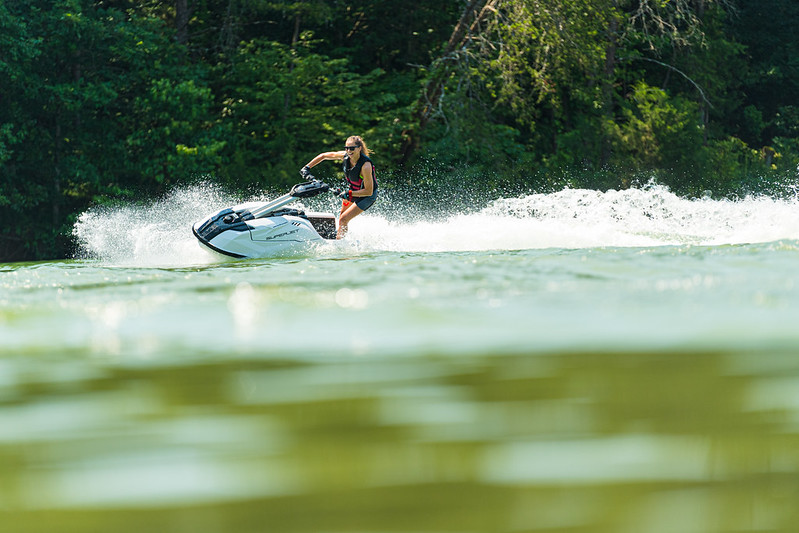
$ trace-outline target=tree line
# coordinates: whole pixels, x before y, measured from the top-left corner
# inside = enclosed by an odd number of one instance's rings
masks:
[[[76,216],[91,205],[155,197],[184,184],[203,181],[242,191],[284,187],[300,179],[297,170],[317,152],[338,148],[348,135],[361,134],[375,151],[383,187],[552,190],[564,187],[623,188],[656,181],[685,196],[791,193],[796,186],[799,156],[799,41],[793,36],[799,20],[799,4],[792,0],[445,0],[409,3],[402,0],[3,0],[0,11],[0,261],[66,257],[70,252],[70,232]]]

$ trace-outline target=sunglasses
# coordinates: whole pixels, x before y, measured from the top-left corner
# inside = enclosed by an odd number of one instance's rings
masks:
[[[357,149],[359,146],[355,145],[357,146],[345,146],[345,150],[349,151],[353,151]]]

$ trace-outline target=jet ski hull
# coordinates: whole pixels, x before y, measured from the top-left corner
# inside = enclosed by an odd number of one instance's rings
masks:
[[[284,208],[288,204],[298,198],[309,198],[330,190],[328,184],[308,175],[309,180],[293,186],[287,194],[268,202],[242,204],[221,210],[194,224],[192,230],[199,242],[208,249],[228,257],[239,258],[268,257],[301,253],[323,241],[336,238],[336,224],[334,215],[327,213],[306,213],[300,209]]]
[[[195,236],[204,247],[222,255],[235,258],[252,258],[277,256],[301,253],[326,240],[335,239],[335,216],[328,213],[307,213],[294,209],[285,209],[261,218],[252,218],[250,204],[224,209],[195,224],[192,229]]]

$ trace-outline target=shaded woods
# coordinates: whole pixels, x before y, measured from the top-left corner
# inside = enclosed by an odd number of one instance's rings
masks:
[[[794,189],[799,161],[799,44],[793,35],[799,21],[799,4],[792,0],[670,0],[442,0],[410,3],[397,0],[327,1],[237,0],[4,0],[0,10],[0,261],[62,257],[70,254],[70,231],[76,216],[90,205],[158,196],[174,187],[202,180],[245,192],[285,186],[299,179],[298,168],[318,151],[337,148],[350,133],[364,136],[376,153],[385,187],[502,187],[507,184],[538,192],[565,187],[622,188],[657,180],[681,195],[736,195]]]

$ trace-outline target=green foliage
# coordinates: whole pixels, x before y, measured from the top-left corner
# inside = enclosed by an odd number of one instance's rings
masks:
[[[775,137],[773,140],[773,148],[765,147],[762,153],[765,158],[771,155],[770,164],[771,169],[777,171],[784,176],[789,176],[794,179],[799,178],[799,138],[791,138]]]
[[[147,176],[149,180],[159,184],[172,184],[181,182],[219,167],[221,163],[220,153],[227,141],[216,138],[217,133],[211,123],[213,100],[210,89],[198,86],[194,81],[179,81],[167,79],[151,80],[149,90],[134,99],[130,118],[137,128],[128,134],[125,140],[128,155],[127,160],[136,174]]]
[[[625,166],[633,162],[641,169],[652,170],[668,165],[681,169],[696,159],[696,153],[702,142],[702,135],[698,121],[698,104],[681,98],[672,98],[663,90],[652,87],[641,81],[636,84],[620,112],[621,119],[612,125],[612,138],[615,150],[613,162],[619,166]]]
[[[707,171],[707,177],[702,184],[709,188],[713,187],[722,193],[729,193],[735,190],[742,180],[753,172],[761,172],[766,170],[760,163],[759,152],[751,149],[742,140],[733,137],[712,142],[709,147],[709,163]]]
[[[486,84],[485,74],[475,66],[460,71],[449,80],[445,105],[436,114],[437,119],[426,134],[423,158],[427,161],[435,161],[444,168],[460,169],[458,173],[459,179],[468,168],[476,174],[492,174],[509,172],[525,158],[525,147],[521,140],[522,135],[518,128],[503,121],[492,105],[492,96]]]
[[[331,59],[311,51],[311,41],[302,41],[294,48],[271,41],[253,41],[242,46],[227,68],[231,69],[230,83],[222,87],[222,116],[232,127],[230,148],[225,153],[231,163],[224,170],[225,180],[239,186],[277,184],[283,186],[297,180],[299,168],[322,149],[338,149],[346,136],[360,133],[369,139],[368,133],[380,124],[374,117],[380,116],[385,108],[396,104],[397,98],[390,93],[374,94],[368,90],[383,74],[379,69],[363,75],[350,72],[347,59]]]
[[[761,112],[765,125],[759,136],[750,140],[756,146],[768,145],[773,136],[796,136],[795,123],[784,119],[792,114],[789,108],[799,102],[799,45],[795,35],[799,16],[799,3],[785,0],[762,0],[758,2],[741,2],[738,16],[731,23],[730,34],[746,48],[748,59],[747,66],[736,74],[742,78],[743,107],[753,106]]]
[[[532,129],[544,112],[568,127],[574,117],[584,112],[595,113],[603,105],[601,91],[606,55],[613,36],[608,31],[611,21],[617,17],[617,13],[610,3],[587,0],[568,2],[541,2],[523,0],[508,3],[507,23],[497,27],[504,46],[490,64],[496,72],[496,91],[499,102],[509,105],[520,125]]]

